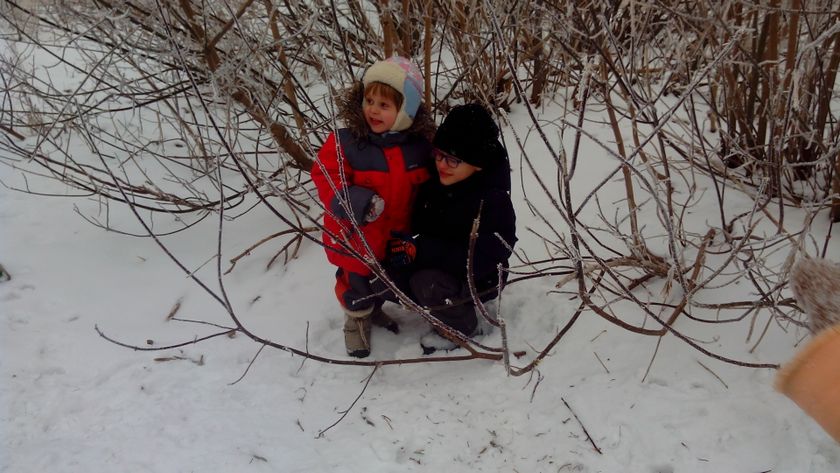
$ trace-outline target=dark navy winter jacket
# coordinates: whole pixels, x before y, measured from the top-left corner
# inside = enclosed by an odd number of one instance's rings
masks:
[[[473,259],[473,272],[478,290],[483,291],[498,284],[497,264],[507,268],[512,249],[516,242],[515,215],[510,196],[510,171],[506,160],[494,168],[479,171],[463,181],[445,187],[434,176],[420,187],[412,217],[412,232],[418,235],[415,240],[416,250],[414,269],[440,269],[462,280],[466,280],[468,250],[472,225],[481,208],[480,221]]]

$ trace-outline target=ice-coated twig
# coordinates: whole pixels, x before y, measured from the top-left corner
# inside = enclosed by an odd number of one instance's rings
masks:
[[[574,411],[565,399],[561,396],[561,400],[574,417],[583,431],[587,439],[593,447],[597,453],[602,454],[601,450],[596,444],[592,438],[588,431],[582,422]]]
[[[323,438],[325,433],[340,423],[347,415],[353,408],[362,396],[366,390],[371,380],[378,369],[382,365],[376,364],[371,372],[367,377],[364,385],[362,389],[357,396],[353,401],[348,408],[341,412],[341,416],[334,423],[323,429],[319,431],[315,438],[318,439]]]

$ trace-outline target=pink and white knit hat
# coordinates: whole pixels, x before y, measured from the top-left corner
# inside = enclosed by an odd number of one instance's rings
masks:
[[[364,74],[363,83],[366,87],[373,82],[380,82],[392,87],[403,95],[403,102],[391,131],[403,131],[411,126],[419,108],[424,91],[424,81],[419,69],[407,58],[399,56],[393,56],[391,58],[373,63]]]

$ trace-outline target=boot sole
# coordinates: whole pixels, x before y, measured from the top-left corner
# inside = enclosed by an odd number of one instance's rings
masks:
[[[352,357],[359,358],[365,358],[369,356],[371,351],[363,349],[361,350],[348,351],[348,355]]]

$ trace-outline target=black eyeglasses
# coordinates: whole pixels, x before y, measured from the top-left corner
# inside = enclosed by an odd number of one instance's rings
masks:
[[[456,168],[464,161],[452,155],[441,150],[436,148],[434,151],[435,160],[439,162],[444,161],[449,168]]]

